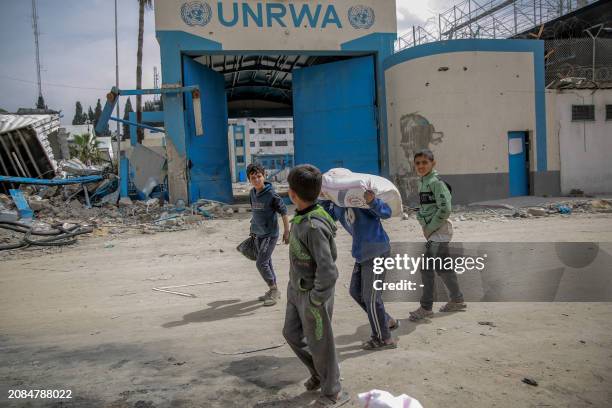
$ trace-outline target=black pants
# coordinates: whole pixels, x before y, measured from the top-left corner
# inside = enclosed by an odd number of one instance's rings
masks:
[[[449,297],[452,301],[459,302],[463,302],[463,295],[459,287],[456,273],[453,269],[447,270],[443,268],[430,267],[424,266],[421,270],[422,283],[423,285],[420,303],[422,308],[426,310],[432,310],[434,300],[435,282],[435,272],[441,278],[449,293]],[[428,241],[426,244],[425,258],[433,258],[437,257],[442,259],[442,264],[444,264],[444,258],[450,255],[448,242],[440,242]]]

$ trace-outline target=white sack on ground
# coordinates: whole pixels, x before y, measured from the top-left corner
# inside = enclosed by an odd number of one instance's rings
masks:
[[[423,408],[419,401],[405,394],[402,394],[396,397],[388,392],[374,389],[368,392],[358,394],[358,398],[363,408]]]

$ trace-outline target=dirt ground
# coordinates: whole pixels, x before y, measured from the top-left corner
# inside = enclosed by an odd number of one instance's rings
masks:
[[[238,255],[234,248],[247,234],[250,214],[242,214],[231,220],[210,220],[191,230],[150,235],[133,233],[83,238],[74,246],[48,250],[30,249],[0,256],[0,406],[152,407],[306,407],[317,395],[302,391],[307,372],[283,341],[281,330],[284,317],[285,295],[276,307],[265,308],[255,299],[266,290],[253,263]],[[350,253],[350,236],[340,230],[337,238],[340,276],[336,292],[334,327],[340,359],[343,386],[354,398],[346,407],[357,407],[356,394],[375,388],[414,396],[426,407],[612,407],[612,303],[470,303],[466,313],[437,315],[425,324],[409,323],[408,312],[416,307],[416,303],[388,302],[388,311],[401,320],[398,349],[379,352],[362,352],[359,343],[370,335],[366,317],[349,296],[347,288],[353,263]],[[526,241],[612,242],[612,214],[575,214],[568,216],[504,220],[468,220],[455,223],[455,240],[493,242]],[[8,400],[9,389],[55,389],[72,391],[72,400]],[[420,229],[415,219],[384,221],[393,241],[420,241]],[[282,288],[287,285],[288,247],[278,245],[273,260]],[[154,287],[210,282],[222,282],[174,289],[195,295],[190,297],[154,291]],[[523,377],[532,377],[540,384],[536,387],[522,383]],[[279,345],[283,346],[246,354],[235,353]],[[479,325],[478,321],[494,321],[494,327]]]

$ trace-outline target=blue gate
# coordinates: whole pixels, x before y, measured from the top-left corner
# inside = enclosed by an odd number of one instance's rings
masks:
[[[198,63],[188,56],[183,56],[183,77],[185,85],[200,85],[201,114],[203,126],[203,135],[196,134],[192,94],[185,94],[187,134],[187,148],[189,160],[189,202],[194,202],[201,198],[211,199],[226,202],[231,202],[233,198],[229,165],[227,100],[225,91],[224,76]]]
[[[522,131],[510,131],[508,135],[509,167],[509,182],[510,196],[523,196],[529,194],[528,177],[528,167],[526,145],[526,132]]]
[[[294,147],[296,164],[309,163],[315,165],[323,172],[336,167],[344,167],[356,172],[379,174],[379,151],[376,112],[374,61],[372,56],[367,56],[293,70]]]

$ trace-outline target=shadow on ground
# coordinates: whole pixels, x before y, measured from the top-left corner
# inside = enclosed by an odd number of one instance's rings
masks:
[[[207,304],[209,308],[201,310],[184,315],[182,320],[169,322],[162,324],[163,328],[171,328],[185,325],[191,323],[202,323],[253,315],[255,310],[262,307],[262,302],[255,300],[240,303],[240,299],[232,299],[212,302]]]

